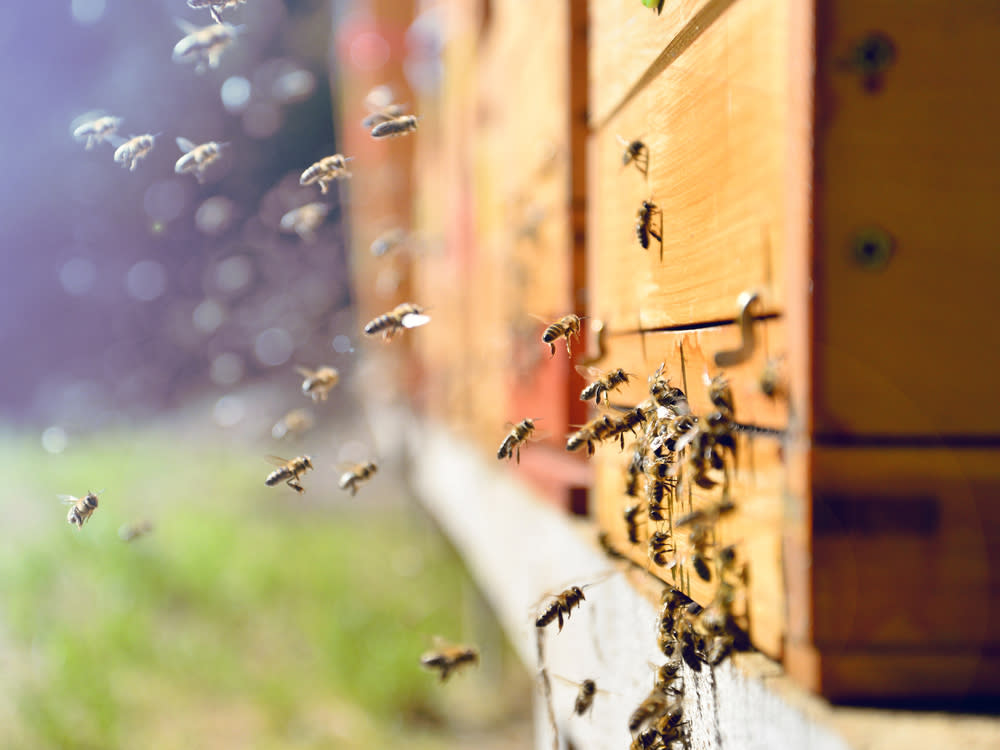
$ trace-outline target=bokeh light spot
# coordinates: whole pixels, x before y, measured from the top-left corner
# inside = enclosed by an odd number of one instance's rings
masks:
[[[389,44],[381,35],[374,31],[358,33],[350,44],[350,57],[353,64],[358,68],[364,71],[375,71],[382,67],[389,59],[391,51]]]
[[[150,301],[154,300],[163,294],[166,288],[167,275],[163,266],[155,261],[146,260],[134,264],[127,272],[125,281],[128,294],[133,298],[140,301]]]
[[[231,427],[236,425],[245,417],[245,407],[243,399],[239,395],[229,394],[218,399],[215,404],[213,410],[213,418],[218,425],[224,427]]]
[[[249,80],[241,76],[231,76],[225,80],[220,89],[220,95],[224,106],[230,113],[238,114],[244,111],[250,100],[252,88]]]
[[[41,443],[44,450],[52,454],[58,454],[64,451],[68,443],[68,437],[64,429],[57,425],[46,428],[42,433],[41,438]]]
[[[210,377],[213,383],[218,385],[229,386],[236,384],[243,377],[244,371],[244,364],[242,359],[239,355],[230,352],[226,352],[215,357],[212,361],[210,367]]]
[[[339,334],[334,337],[332,344],[334,350],[339,353],[345,353],[354,351],[352,343],[349,337],[343,334]]]
[[[185,191],[179,180],[173,179],[168,179],[155,182],[149,186],[145,192],[143,200],[144,210],[151,219],[158,222],[169,222],[177,218],[184,209],[186,201]]]
[[[64,263],[59,272],[59,280],[65,291],[78,296],[86,294],[93,286],[97,277],[96,266],[92,261],[82,258],[74,258]]]
[[[213,196],[201,203],[195,214],[195,223],[199,230],[208,235],[217,235],[222,233],[231,225],[235,210],[235,204],[229,199],[223,196]]]
[[[215,281],[220,290],[227,292],[235,292],[245,287],[250,282],[252,275],[252,267],[250,261],[246,256],[236,255],[225,259],[216,266]]]
[[[225,310],[219,302],[211,299],[206,299],[197,305],[192,314],[192,320],[195,328],[200,332],[210,334],[217,330],[222,323],[225,317]]]
[[[106,8],[106,0],[72,0],[71,5],[71,13],[75,21],[82,25],[91,25],[96,23],[101,19],[105,12]]]
[[[283,104],[287,104],[299,102],[308,98],[314,90],[316,81],[315,77],[311,72],[304,70],[293,70],[278,77],[272,85],[272,96]]]
[[[284,328],[269,328],[258,335],[255,341],[254,348],[255,354],[260,362],[266,365],[274,366],[282,364],[288,361],[294,349],[294,343],[290,334]]]

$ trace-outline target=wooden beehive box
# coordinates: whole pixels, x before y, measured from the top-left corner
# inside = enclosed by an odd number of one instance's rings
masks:
[[[412,295],[435,308],[434,323],[413,337],[417,403],[479,445],[485,460],[492,461],[506,421],[540,416],[551,438],[523,450],[521,471],[568,505],[588,485],[591,512],[613,542],[642,566],[708,604],[716,588],[690,573],[685,538],[678,538],[672,567],[650,565],[645,544],[628,545],[623,517],[626,452],[607,444],[586,464],[561,449],[568,430],[594,414],[577,396],[583,384],[571,367],[589,354],[603,370],[620,367],[638,376],[612,399],[624,407],[647,398],[646,378],[661,365],[700,415],[710,410],[705,380],[723,370],[732,386],[740,432],[731,496],[738,509],[718,522],[717,542],[736,545],[749,573],[741,600],[755,647],[778,659],[801,684],[837,700],[908,700],[1000,695],[1000,565],[1000,408],[992,394],[1000,341],[987,307],[1000,276],[1000,210],[996,47],[1000,46],[1000,5],[990,0],[948,3],[943,0],[667,0],[659,15],[636,0],[541,3],[446,3],[451,21],[441,90],[417,102],[429,128],[417,133],[413,183],[414,227],[437,242],[407,270]],[[573,362],[561,347],[551,359],[529,312],[554,318],[572,310],[604,325],[603,346],[575,341]],[[757,296],[747,310],[753,351],[739,363],[719,367],[715,355],[745,346],[737,309],[750,292]],[[636,211],[645,199],[660,209],[652,226],[663,238],[643,251],[635,233]],[[648,170],[622,165],[622,139],[641,139],[648,148]],[[684,493],[677,512],[718,501],[715,489]],[[777,370],[780,388],[770,397],[761,388],[761,375]]]

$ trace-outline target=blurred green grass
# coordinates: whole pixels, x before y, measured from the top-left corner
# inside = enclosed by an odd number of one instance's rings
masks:
[[[405,487],[386,478],[347,504],[332,477],[307,476],[307,495],[262,485],[269,467],[257,457],[221,443],[167,433],[103,435],[72,444],[64,454],[48,455],[34,439],[8,433],[0,437],[0,468],[7,487],[0,496],[0,658],[5,674],[0,692],[0,746],[7,748],[228,747],[279,748],[442,747],[448,717],[457,713],[487,723],[524,708],[524,679],[493,624],[468,611],[476,594],[455,553],[405,496]],[[443,687],[417,664],[434,635],[494,641],[494,655],[484,654],[483,671],[461,674]],[[67,523],[57,493],[78,495],[103,488],[100,507],[80,532]],[[144,518],[154,521],[154,533],[126,545],[116,536],[119,525]]]

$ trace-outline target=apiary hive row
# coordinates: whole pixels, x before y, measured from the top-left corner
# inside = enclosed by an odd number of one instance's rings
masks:
[[[1000,271],[997,252],[1000,151],[995,147],[1000,9],[991,1],[898,3],[887,0],[667,0],[658,11],[636,0],[543,3],[445,3],[450,21],[440,88],[414,95],[421,122],[403,199],[419,248],[385,266],[358,237],[358,272],[370,280],[396,267],[400,293],[432,309],[433,322],[411,337],[406,355],[407,394],[427,419],[444,423],[493,461],[512,424],[529,417],[537,427],[511,456],[512,470],[575,511],[589,511],[613,548],[707,607],[717,588],[699,572],[731,544],[745,575],[734,603],[755,647],[778,659],[800,683],[829,697],[851,699],[957,698],[1000,694],[1000,641],[985,623],[1000,619],[1000,560],[1000,409],[991,391],[1000,343],[988,306]],[[651,469],[681,483],[666,522],[650,518],[645,495],[628,493],[633,446],[655,420],[670,420],[684,455],[677,468]],[[679,432],[687,415],[648,405],[650,377],[658,371],[684,393],[690,414],[716,431],[697,438]],[[602,413],[616,420],[647,401],[641,423],[610,440],[579,440],[580,451],[566,451],[567,436]],[[587,381],[577,365],[629,374],[598,407],[579,398]],[[572,313],[582,317],[580,335],[542,343],[545,327]],[[714,508],[710,544],[694,533],[700,522],[673,529],[677,517]],[[710,382],[722,373],[732,393],[731,416],[710,395]],[[369,291],[358,301],[363,310],[390,308]],[[353,210],[358,223],[378,200],[374,194]],[[696,439],[709,468],[688,464]],[[660,441],[641,448],[655,457]]]

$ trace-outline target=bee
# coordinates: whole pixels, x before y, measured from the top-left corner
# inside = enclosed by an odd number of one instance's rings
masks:
[[[279,467],[266,476],[265,485],[273,486],[283,481],[290,487],[300,494],[305,493],[305,488],[300,484],[299,477],[308,470],[315,469],[310,456],[306,455],[287,460],[276,456],[269,456],[267,459]]]
[[[662,363],[657,371],[648,379],[650,396],[656,404],[674,414],[685,415],[690,414],[690,409],[685,393],[680,389],[670,385],[669,378],[665,378],[662,374],[666,363]]]
[[[188,8],[197,9],[208,8],[215,23],[222,24],[221,11],[229,7],[235,7],[239,4],[245,3],[247,0],[187,0]]]
[[[184,137],[176,137],[176,143],[183,154],[175,164],[175,173],[180,174],[193,172],[199,183],[203,183],[205,170],[208,166],[219,158],[223,151],[230,144],[211,141],[197,145]]]
[[[597,539],[600,546],[607,555],[613,559],[622,560],[628,559],[612,545],[609,536],[606,532],[603,531],[598,533]]]
[[[702,662],[701,655],[704,651],[705,642],[702,636],[696,632],[688,616],[681,616],[677,622],[676,634],[677,640],[680,645],[681,655],[685,663],[694,671],[700,671]]]
[[[329,392],[339,383],[339,373],[334,367],[323,366],[314,371],[303,367],[296,367],[297,372],[304,377],[301,387],[303,394],[311,397],[314,402],[327,400]]]
[[[311,429],[314,423],[314,418],[306,409],[293,409],[283,416],[272,428],[272,436],[276,439],[281,439],[288,435],[301,433]]]
[[[178,18],[176,23],[186,35],[174,46],[172,60],[179,63],[196,62],[195,74],[203,73],[209,68],[214,69],[218,67],[223,52],[235,39],[242,29],[227,23],[216,23],[200,28]]]
[[[628,723],[629,730],[634,733],[668,708],[668,697],[661,691],[655,687],[644,700],[643,700],[630,716]]]
[[[630,376],[621,367],[602,375],[597,368],[579,365],[575,368],[579,374],[585,378],[597,378],[580,392],[580,400],[587,401],[593,398],[596,404],[600,404],[602,396],[607,405],[609,398],[609,392],[629,383]]]
[[[566,344],[567,354],[571,356],[571,349],[570,342],[571,336],[579,335],[581,328],[581,318],[574,314],[568,314],[548,326],[543,333],[542,337],[542,341],[550,346],[551,355],[554,356],[555,348],[554,341],[559,338],[565,338]]]
[[[572,586],[554,597],[552,601],[541,611],[535,622],[536,628],[542,628],[557,619],[560,633],[564,623],[564,617],[568,619],[573,608],[578,607],[585,598],[582,588],[578,586]]]
[[[645,250],[649,247],[651,236],[662,244],[662,237],[652,227],[652,220],[655,215],[660,214],[660,210],[656,205],[649,201],[644,200],[637,212],[635,228],[637,238],[641,247]]]
[[[111,116],[101,116],[94,119],[85,121],[73,130],[73,137],[78,140],[85,140],[85,149],[89,150],[115,134],[123,119]]]
[[[577,450],[586,445],[589,457],[593,455],[595,451],[594,444],[610,437],[616,429],[616,422],[606,415],[601,415],[582,426],[567,439],[566,450],[572,452]]]
[[[668,565],[667,554],[673,551],[673,547],[670,542],[670,537],[668,533],[661,531],[657,531],[650,536],[648,544],[649,550],[648,552],[650,560],[655,564],[662,567]]]
[[[116,143],[117,147],[113,156],[115,162],[132,171],[137,168],[138,161],[146,157],[151,151],[159,134],[145,134],[138,136],[132,136],[126,141]],[[119,139],[114,139],[113,143]]]
[[[76,526],[80,530],[98,508],[98,493],[88,492],[82,499],[71,495],[58,495],[59,499],[65,504],[72,506],[67,515],[67,522]]]
[[[631,742],[629,750],[657,750],[664,747],[661,736],[657,730],[652,727],[647,727],[640,732]]]
[[[720,373],[710,380],[708,394],[710,400],[723,416],[731,420],[734,414],[733,396],[731,388],[725,375]]]
[[[609,437],[619,437],[621,449],[624,450],[624,432],[630,432],[634,434],[635,428],[646,421],[646,412],[643,406],[638,406],[626,412],[618,420],[613,420],[614,426],[612,433]]]
[[[406,237],[406,233],[401,228],[394,228],[382,233],[371,243],[370,250],[371,254],[376,257],[380,257],[388,253],[403,242]]]
[[[280,221],[280,229],[285,232],[295,232],[303,241],[312,242],[316,239],[316,232],[322,224],[330,210],[330,206],[317,202],[312,202],[288,211],[282,217]]]
[[[147,519],[129,524],[125,524],[120,527],[118,533],[120,539],[125,542],[129,542],[138,539],[151,533],[153,529],[153,523]]]
[[[304,186],[319,184],[322,194],[326,194],[330,183],[337,179],[351,178],[352,174],[347,168],[347,162],[353,159],[353,157],[346,157],[341,154],[335,154],[323,158],[309,166],[300,176],[300,185]]]
[[[505,458],[516,457],[516,461],[519,465],[520,446],[530,437],[535,428],[534,420],[526,418],[520,422],[513,426],[511,430],[503,440],[497,454],[497,458],[501,460]]]
[[[627,535],[628,541],[632,544],[639,544],[639,537],[638,516],[641,511],[640,504],[635,504],[625,508],[624,513],[624,518],[626,525]]]
[[[681,738],[681,720],[683,717],[682,707],[679,701],[669,705],[666,711],[657,718],[653,726],[660,736],[661,741],[668,743]]]
[[[479,664],[479,650],[473,646],[451,645],[437,639],[438,643],[434,649],[423,654],[420,659],[420,663],[425,669],[438,670],[441,682],[446,681],[450,674],[459,668],[471,664]]]
[[[389,312],[377,317],[364,326],[364,333],[371,336],[381,333],[384,341],[389,341],[398,332],[407,328],[414,328],[430,322],[430,317],[424,314],[424,308],[412,303],[402,303]]]
[[[574,714],[582,716],[592,709],[597,692],[603,693],[607,691],[598,690],[596,683],[593,679],[585,679],[579,682],[555,675],[561,682],[577,687],[578,691],[574,701]]]
[[[377,471],[377,466],[372,460],[355,465],[341,475],[339,485],[341,489],[349,489],[352,497],[356,495],[359,483],[369,480]]]
[[[417,117],[413,115],[401,115],[378,123],[371,129],[370,133],[373,138],[379,139],[389,137],[395,137],[408,134],[417,130]]]
[[[672,499],[676,489],[676,479],[667,479],[651,478],[648,484],[647,500],[648,508],[648,516],[651,521],[661,522],[667,520],[667,516],[664,513],[664,499]],[[656,464],[662,466],[668,465],[661,463]]]
[[[625,494],[630,497],[637,497],[640,481],[643,476],[646,462],[644,449],[636,443],[629,463],[626,469],[626,485]]]
[[[405,106],[394,102],[395,95],[389,85],[380,85],[372,89],[366,96],[364,102],[370,114],[363,119],[361,124],[366,129],[370,130],[378,124],[402,116],[405,112]]]
[[[682,678],[679,674],[681,663],[680,659],[671,659],[662,665],[656,670],[654,681],[654,687],[665,694],[679,694],[683,691],[677,684],[682,682]]]
[[[758,380],[758,384],[762,393],[769,398],[773,399],[787,396],[787,390],[781,368],[781,357],[775,358],[768,358]]]
[[[648,149],[645,143],[638,139],[629,141],[619,135],[615,136],[624,149],[622,156],[622,163],[623,167],[627,167],[631,163],[635,163],[636,167],[644,176],[647,175],[649,162],[649,154]]]

